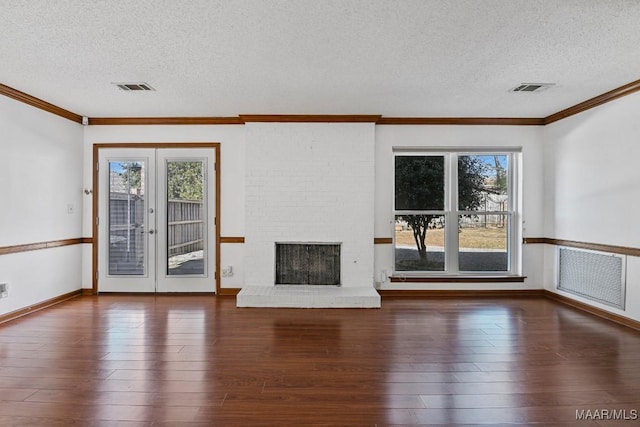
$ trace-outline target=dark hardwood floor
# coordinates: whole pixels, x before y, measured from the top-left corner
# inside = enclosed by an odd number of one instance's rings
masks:
[[[640,420],[610,421],[602,417],[602,409],[631,418],[640,410],[640,333],[543,298],[453,299],[384,299],[382,309],[236,309],[234,297],[160,296],[116,296],[80,297],[0,326],[0,425],[5,426],[339,426],[540,424],[545,426],[638,425]],[[576,421],[577,410],[588,419]]]

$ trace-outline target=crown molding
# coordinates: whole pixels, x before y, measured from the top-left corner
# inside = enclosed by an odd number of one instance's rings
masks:
[[[381,115],[266,115],[242,114],[238,117],[245,123],[251,122],[298,123],[376,123],[381,119]]]
[[[67,119],[77,123],[82,123],[82,116],[74,113],[35,97],[0,83],[0,94],[34,107]]]
[[[88,125],[241,125],[245,123],[238,117],[102,117],[88,118]]]
[[[548,116],[543,119],[545,125],[550,124],[563,119],[591,109],[617,99],[634,93],[640,90],[640,80],[635,81],[627,84],[595,97],[570,107]]]
[[[541,118],[479,117],[383,117],[379,115],[288,115],[244,114],[228,117],[97,117],[89,118],[87,124],[92,125],[240,125],[250,122],[299,123],[374,123],[378,125],[486,125],[509,126],[544,126],[634,93],[640,91],[640,79],[632,82],[545,117]],[[0,94],[80,124],[84,123],[82,116],[30,95],[0,83]]]
[[[545,123],[543,118],[502,118],[480,117],[383,117],[376,123],[379,125],[482,125],[515,126],[543,126]]]

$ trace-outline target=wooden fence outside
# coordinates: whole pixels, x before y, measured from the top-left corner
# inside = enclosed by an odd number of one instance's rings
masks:
[[[204,230],[203,207],[202,201],[180,200],[169,200],[167,208],[167,241],[169,257],[202,250],[204,246]],[[142,257],[143,240],[144,202],[143,197],[135,195],[128,197],[126,193],[120,193],[112,192],[110,204],[110,223],[111,245],[117,244],[121,247],[128,243],[131,250],[138,258]]]
[[[203,206],[202,201],[177,200],[169,200],[168,205],[168,253],[169,257],[197,251],[203,249],[204,237]]]

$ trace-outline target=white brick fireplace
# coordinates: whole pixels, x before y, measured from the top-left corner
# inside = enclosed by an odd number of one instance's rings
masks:
[[[380,307],[380,298],[374,288],[374,154],[375,135],[373,123],[249,123],[246,127],[245,284],[237,299],[239,306],[318,307]],[[311,286],[275,285],[275,243],[340,243],[340,286]]]

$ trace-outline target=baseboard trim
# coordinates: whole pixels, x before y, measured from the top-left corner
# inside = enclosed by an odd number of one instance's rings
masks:
[[[29,306],[0,316],[0,324],[13,320],[60,303],[75,297],[82,295],[82,288],[44,301],[43,301],[34,305]]]
[[[430,276],[426,277],[414,276],[390,276],[390,283],[513,283],[524,282],[527,276],[439,276]]]
[[[386,289],[377,291],[383,297],[419,297],[442,298],[475,297],[488,297],[492,298],[509,297],[540,297],[544,295],[542,289],[498,290],[442,290],[430,289],[420,290],[416,289],[406,290],[398,290]]]
[[[218,296],[235,296],[243,289],[239,288],[221,288],[220,287]]]
[[[124,292],[116,291],[118,292],[101,291],[96,295],[103,296],[150,296],[155,297],[178,296],[210,296],[212,297],[216,295],[215,292]]]
[[[547,298],[555,301],[594,315],[630,328],[640,331],[640,322],[612,313],[590,305],[547,290],[543,290],[543,295]]]

